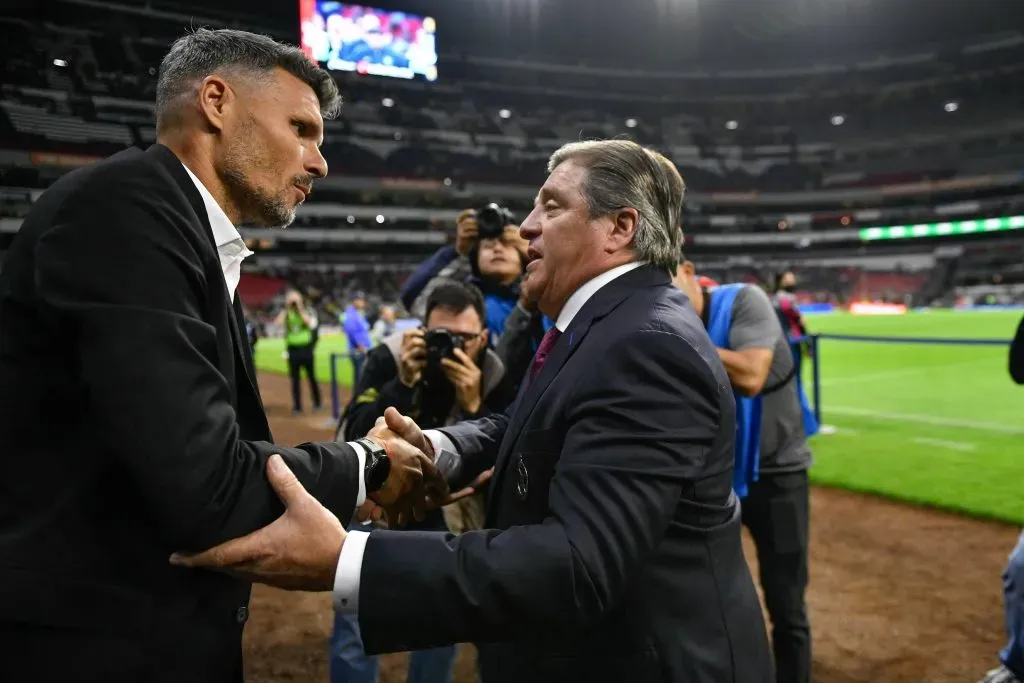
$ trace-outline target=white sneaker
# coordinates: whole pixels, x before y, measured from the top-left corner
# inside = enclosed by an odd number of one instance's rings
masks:
[[[990,670],[979,683],[1022,683],[1011,671],[1004,666],[998,666],[1000,667]]]

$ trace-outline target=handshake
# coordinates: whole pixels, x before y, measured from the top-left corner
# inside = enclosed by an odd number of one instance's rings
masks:
[[[474,493],[491,475],[490,469],[465,488],[455,493],[449,491],[447,483],[435,464],[436,455],[431,443],[412,419],[401,415],[395,408],[388,408],[366,437],[386,450],[391,462],[390,472],[383,486],[367,496],[366,502],[357,510],[357,518],[361,521],[385,519],[389,527],[402,527],[412,519],[422,521],[425,512],[457,501]]]
[[[308,493],[279,455],[272,455],[267,462],[267,477],[285,507],[285,513],[268,526],[196,554],[174,553],[170,559],[171,564],[182,567],[216,570],[254,582],[262,583],[289,590],[328,591],[333,589],[339,558],[348,534],[339,519]],[[433,447],[413,420],[400,414],[395,408],[388,408],[366,437],[385,447],[391,461],[390,472],[382,487],[369,495],[356,514],[361,521],[386,519],[389,527],[400,527],[414,518],[421,520],[426,511],[438,508],[474,494],[477,488],[490,478],[490,469],[465,488],[453,493],[435,464]]]

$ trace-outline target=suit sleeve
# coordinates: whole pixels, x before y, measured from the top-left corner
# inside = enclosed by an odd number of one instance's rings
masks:
[[[468,531],[458,536],[407,531],[374,531],[367,540],[361,575],[358,619],[367,653],[431,647],[454,642],[490,642],[520,639],[525,630],[537,634],[587,628],[618,606],[630,584],[656,550],[670,522],[683,488],[700,477],[718,430],[720,415],[716,384],[710,367],[683,338],[663,332],[633,332],[615,346],[630,351],[609,354],[602,372],[587,377],[568,407],[568,430],[548,493],[549,514],[542,523],[497,530]]]
[[[456,475],[448,481],[452,490],[457,490],[467,484],[486,469],[494,466],[510,416],[515,412],[514,402],[505,412],[492,414],[476,420],[461,422],[453,426],[437,430],[449,438],[455,447],[460,464]]]
[[[41,309],[68,329],[77,350],[77,373],[82,379],[82,399],[92,417],[92,428],[147,507],[137,513],[149,516],[171,550],[199,551],[261,528],[279,516],[284,509],[264,476],[267,457],[279,452],[308,491],[343,520],[350,518],[356,504],[361,474],[357,455],[350,446],[332,443],[306,443],[291,449],[240,438],[229,382],[218,368],[218,330],[204,319],[207,287],[224,287],[224,281],[206,281],[198,253],[165,206],[147,206],[120,187],[120,199],[100,205],[93,199],[69,203],[35,246],[35,280]]]

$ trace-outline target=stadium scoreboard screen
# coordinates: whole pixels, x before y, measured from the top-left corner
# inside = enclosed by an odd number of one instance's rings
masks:
[[[437,75],[436,23],[432,17],[423,17],[405,12],[391,11],[327,0],[299,0],[301,46],[308,56],[333,71],[352,71],[362,74],[409,79],[422,78],[428,81],[436,81]]]

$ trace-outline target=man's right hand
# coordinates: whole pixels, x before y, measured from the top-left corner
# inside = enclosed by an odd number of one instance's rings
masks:
[[[381,443],[387,451],[391,460],[390,474],[381,489],[367,496],[384,509],[390,527],[402,526],[412,518],[422,520],[430,500],[436,501],[448,498],[447,484],[433,462],[433,449],[414,421],[402,415],[393,407],[389,407],[366,437]]]
[[[461,212],[457,219],[455,248],[458,254],[465,256],[469,253],[478,240],[478,225],[476,215],[476,211],[472,209],[468,209]]]
[[[426,346],[423,329],[415,328],[406,331],[403,336],[399,362],[399,380],[406,386],[411,388],[417,384],[422,377],[422,372],[426,365]]]

